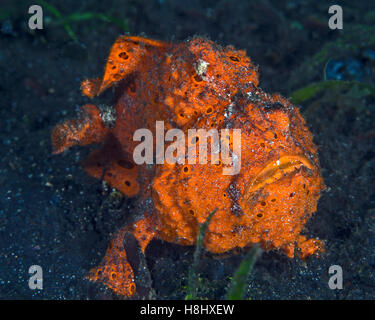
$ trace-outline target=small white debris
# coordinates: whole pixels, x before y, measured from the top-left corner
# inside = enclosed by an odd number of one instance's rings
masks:
[[[101,118],[105,126],[110,127],[108,128],[113,128],[116,122],[116,111],[114,107],[105,105],[99,105],[100,113]]]
[[[202,77],[206,74],[207,70],[207,65],[208,67],[209,63],[201,59],[199,59],[195,69],[198,76]]]

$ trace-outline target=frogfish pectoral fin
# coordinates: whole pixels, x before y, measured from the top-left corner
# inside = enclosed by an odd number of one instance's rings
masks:
[[[124,240],[126,233],[132,233],[139,245],[142,253],[144,254],[147,246],[154,237],[156,233],[154,220],[152,215],[145,214],[144,218],[139,220],[131,226],[120,229],[115,235],[111,242],[101,263],[96,267],[92,268],[87,276],[87,279],[97,282],[101,282],[117,294],[130,297],[136,293],[136,285],[134,279],[135,277],[133,269],[128,260],[124,244]],[[135,248],[126,248],[130,250]],[[134,270],[137,270],[136,265]]]
[[[104,125],[101,118],[100,111],[95,105],[88,104],[82,107],[82,117],[78,119],[68,120],[56,126],[53,130],[51,137],[52,139],[53,153],[58,154],[71,147],[77,145],[81,146],[102,141],[109,132],[110,129]]]
[[[86,278],[96,282],[100,282],[104,284],[117,294],[132,297],[136,291],[136,285],[134,281],[134,273],[132,268],[128,261],[125,249],[123,243],[124,236],[127,231],[128,230],[124,228],[118,232],[112,240],[102,261],[99,266],[92,268]]]

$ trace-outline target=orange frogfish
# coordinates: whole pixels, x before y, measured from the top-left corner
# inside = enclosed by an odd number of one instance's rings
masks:
[[[267,94],[258,87],[258,69],[243,50],[236,50],[231,46],[224,47],[204,38],[196,37],[182,43],[171,43],[131,36],[120,36],[111,48],[103,77],[82,81],[81,92],[91,99],[112,87],[115,102],[115,107],[85,105],[78,119],[68,120],[56,126],[52,133],[53,150],[56,155],[73,146],[100,143],[101,147],[91,153],[82,165],[88,174],[107,183],[129,197],[135,197],[139,209],[131,224],[120,228],[114,237],[100,265],[89,272],[88,278],[105,284],[119,295],[131,296],[136,293],[133,268],[128,261],[124,236],[128,231],[135,236],[143,253],[153,237],[182,245],[195,245],[200,224],[216,209],[205,233],[203,244],[206,250],[213,253],[234,252],[257,243],[265,250],[279,249],[291,258],[297,253],[302,259],[323,250],[322,240],[309,239],[301,234],[307,221],[317,209],[317,203],[324,186],[320,173],[316,146],[299,110],[286,99],[277,94]],[[144,164],[135,159],[135,152],[149,137],[135,138],[138,128],[152,133],[151,142],[140,154],[153,153]],[[215,157],[215,161],[192,162],[186,149],[207,160]],[[220,142],[215,144],[215,135],[206,135],[212,129],[220,134]],[[176,161],[162,162],[169,147],[170,158],[174,156]],[[180,142],[185,142],[186,150],[176,147],[177,135]],[[163,136],[170,130],[180,132],[174,136]],[[233,169],[237,165],[237,169],[226,175],[224,169]],[[161,135],[154,134],[162,122]],[[188,133],[195,128],[193,137]],[[228,151],[224,156],[221,149]]]

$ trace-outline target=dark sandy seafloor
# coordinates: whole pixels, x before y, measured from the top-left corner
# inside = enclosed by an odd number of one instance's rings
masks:
[[[64,16],[76,12],[102,12],[127,20],[127,31],[133,35],[143,34],[152,38],[177,41],[197,35],[204,35],[222,44],[244,49],[260,69],[260,86],[267,92],[278,92],[290,98],[297,89],[323,81],[329,59],[353,59],[360,62],[360,68],[343,77],[350,82],[338,82],[296,99],[319,148],[319,156],[326,189],[319,202],[318,211],[307,224],[305,234],[326,240],[326,251],[318,258],[290,259],[278,251],[266,252],[259,258],[249,279],[246,299],[375,299],[375,88],[375,64],[370,55],[375,49],[375,6],[366,1],[339,1],[344,10],[344,31],[329,30],[327,26],[329,1],[222,1],[146,1],[50,1]],[[122,30],[113,23],[93,19],[69,22],[79,41],[73,41],[57,18],[46,9],[44,31],[30,31],[27,27],[29,1],[4,1],[0,2],[0,272],[0,299],[120,299],[105,287],[83,279],[89,269],[98,264],[105,251],[112,234],[132,215],[133,202],[113,191],[101,182],[86,175],[79,165],[92,148],[75,148],[57,157],[51,154],[50,134],[53,127],[62,120],[75,117],[78,108],[90,100],[81,95],[79,88],[81,80],[101,75],[109,48]],[[194,248],[153,241],[146,251],[147,272],[152,276],[148,284],[152,299],[183,299],[186,293],[187,271],[193,260]],[[200,298],[223,299],[232,275],[245,253],[220,259],[204,252],[199,262]],[[342,290],[331,290],[328,285],[328,267],[339,264],[343,269],[344,285]],[[30,265],[40,265],[43,269],[43,290],[30,290],[28,286]],[[108,102],[108,94],[94,102]],[[365,76],[357,77],[363,71]]]

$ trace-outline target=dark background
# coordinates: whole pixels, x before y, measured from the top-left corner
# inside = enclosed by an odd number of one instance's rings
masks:
[[[375,293],[375,76],[375,5],[369,1],[239,0],[186,1],[152,0],[64,1],[51,0],[47,2],[0,0],[0,295],[1,299],[119,299],[103,286],[89,282],[83,278],[90,268],[98,264],[105,251],[112,234],[132,215],[132,202],[84,173],[79,164],[91,148],[74,148],[60,156],[51,155],[50,133],[55,124],[67,118],[74,118],[79,107],[89,101],[79,91],[81,80],[101,75],[109,49],[119,34],[126,33],[173,41],[184,40],[195,35],[203,35],[222,44],[245,50],[260,69],[260,87],[269,92],[279,92],[299,105],[318,145],[323,176],[327,187],[320,200],[318,211],[308,223],[305,234],[326,240],[326,252],[320,258],[290,259],[280,252],[263,253],[250,276],[246,299],[375,299]],[[192,261],[194,248],[153,241],[146,251],[147,269],[152,279],[148,285],[154,299],[183,299],[186,293],[187,271]],[[245,253],[221,259],[204,252],[199,263],[199,295],[203,298],[223,298],[232,275]],[[38,3],[44,8],[44,30],[30,31],[27,26],[29,5]],[[328,7],[333,4],[341,4],[344,12],[344,30],[329,30],[328,25]],[[328,286],[328,267],[335,264],[342,266],[344,273],[344,290],[331,291]],[[44,273],[43,291],[28,289],[28,268],[35,264],[42,266]]]

